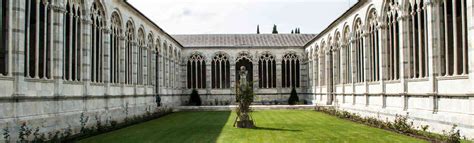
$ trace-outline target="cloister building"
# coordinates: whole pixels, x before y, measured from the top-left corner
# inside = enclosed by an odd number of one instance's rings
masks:
[[[430,130],[439,133],[456,124],[464,137],[474,138],[474,46],[472,41],[474,32],[474,0],[360,0],[318,34],[214,34],[170,35],[125,0],[0,0],[0,128],[18,131],[23,121],[43,128],[42,132],[63,131],[71,126],[76,134],[80,127],[79,118],[85,115],[97,117],[89,123],[100,121],[106,123],[112,120],[119,120],[157,110],[157,106],[172,108],[186,104],[192,89],[198,90],[205,105],[234,103],[235,86],[240,77],[235,74],[243,65],[249,72],[247,80],[252,82],[257,95],[255,104],[287,100],[292,87],[296,89],[301,100],[308,104],[334,106],[339,109],[385,120],[391,120],[397,115],[409,115],[409,119],[417,126],[430,124]]]

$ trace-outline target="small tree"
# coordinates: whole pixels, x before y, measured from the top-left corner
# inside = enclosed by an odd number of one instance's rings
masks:
[[[257,25],[257,34],[260,34],[259,25]]]
[[[272,34],[278,34],[277,25],[274,25],[273,28]]]
[[[290,94],[290,96],[288,100],[288,104],[290,105],[294,105],[298,103],[299,101],[299,97],[297,95],[296,89],[294,88],[292,88],[292,90]]]
[[[189,105],[194,106],[201,106],[201,103],[202,105],[201,99],[199,95],[197,90],[195,89],[193,89],[191,94],[190,97],[189,101]]]

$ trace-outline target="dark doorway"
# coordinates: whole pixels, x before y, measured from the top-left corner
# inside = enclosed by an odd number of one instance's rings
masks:
[[[247,71],[248,71],[247,77],[247,81],[253,81],[253,66],[252,62],[249,59],[243,58],[239,60],[238,61],[236,64],[236,68],[235,66],[236,71],[235,78],[236,76],[236,81],[239,81],[240,80],[240,76],[239,74],[240,68],[241,66],[245,66]]]

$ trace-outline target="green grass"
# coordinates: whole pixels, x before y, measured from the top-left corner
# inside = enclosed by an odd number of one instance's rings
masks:
[[[283,142],[293,143],[298,142],[358,142],[365,143],[372,142],[376,143],[397,142],[403,143],[412,142],[425,142],[425,141],[388,131],[359,124],[314,111],[300,110],[272,110],[270,111],[259,111],[253,112],[253,116],[256,122],[258,128],[254,129],[240,129],[232,127],[235,117],[235,113],[229,112],[182,112],[174,113],[158,119],[89,138],[79,141],[80,142],[92,142],[103,143],[107,142],[120,143],[164,142],[168,143],[175,142],[206,142],[239,143],[243,142],[256,143],[266,142],[270,143]]]

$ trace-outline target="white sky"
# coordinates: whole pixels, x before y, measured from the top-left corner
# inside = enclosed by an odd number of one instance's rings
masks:
[[[245,33],[256,33],[256,27],[259,23],[261,33],[271,33],[273,24],[277,24],[279,33],[290,33],[293,28],[300,27],[302,33],[319,33],[358,0],[127,0],[133,5],[167,32],[171,34],[215,34],[224,33],[228,34]]]

